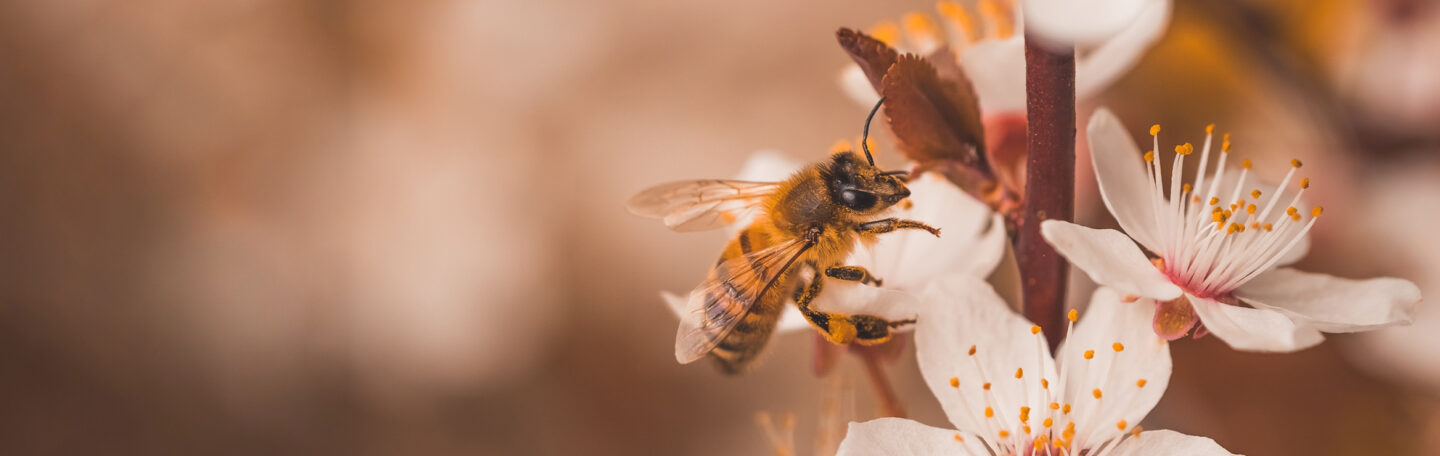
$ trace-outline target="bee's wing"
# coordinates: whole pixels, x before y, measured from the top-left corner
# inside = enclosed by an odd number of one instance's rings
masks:
[[[760,208],[765,198],[775,192],[780,184],[773,182],[760,182],[710,179],[666,183],[645,190],[631,198],[626,205],[629,211],[637,215],[653,218],[663,219],[666,226],[677,231],[700,231],[718,228],[745,219]]]
[[[676,340],[676,359],[683,364],[692,362],[708,354],[741,322],[751,309],[793,264],[813,244],[797,239],[725,261],[715,267],[707,280],[690,293],[685,310],[682,314]]]

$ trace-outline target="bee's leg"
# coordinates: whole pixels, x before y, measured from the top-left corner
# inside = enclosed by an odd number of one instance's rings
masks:
[[[827,271],[823,276],[816,267],[816,272],[810,282],[797,297],[796,304],[803,315],[833,343],[843,345],[853,341],[865,345],[879,344],[888,341],[892,336],[891,328],[915,323],[914,319],[891,321],[872,315],[847,315],[817,311],[810,308],[810,304],[821,291],[824,278],[828,271],[836,267],[826,268]]]
[[[888,218],[858,224],[855,229],[860,233],[869,234],[877,234],[886,233],[901,229],[921,229],[929,232],[939,238],[940,233],[939,229],[918,221],[904,219]]]
[[[891,321],[873,315],[854,315],[848,317],[856,329],[855,342],[864,345],[874,345],[884,343],[890,340],[894,334],[890,329],[916,323],[915,319]]]
[[[816,311],[810,308],[810,304],[818,295],[823,287],[824,277],[817,268],[808,285],[804,287],[795,302],[804,317],[814,326],[824,334],[826,339],[833,343],[841,345],[847,344],[856,338],[856,329],[845,316]]]
[[[833,266],[825,269],[825,275],[828,277],[846,281],[859,282],[877,287],[882,286],[883,280],[874,276],[867,270],[860,266]]]

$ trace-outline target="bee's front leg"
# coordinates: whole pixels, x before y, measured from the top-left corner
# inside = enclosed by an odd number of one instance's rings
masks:
[[[921,229],[929,232],[937,237],[940,237],[940,230],[936,228],[919,221],[903,219],[889,218],[857,224],[855,230],[863,234],[879,234],[886,233],[902,229]]]
[[[859,266],[833,266],[825,269],[825,275],[828,277],[847,281],[858,282],[878,287],[882,286],[883,280],[873,276],[866,268]]]

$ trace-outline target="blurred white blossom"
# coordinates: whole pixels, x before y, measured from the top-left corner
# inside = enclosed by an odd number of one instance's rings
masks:
[[[1072,43],[1076,49],[1076,99],[1087,99],[1103,91],[1138,62],[1140,56],[1162,36],[1168,25],[1171,6],[1170,0],[1129,0],[1114,2],[1055,0],[1031,0],[1026,3],[1023,23],[1020,8],[1008,1],[984,0],[977,3],[978,21],[967,9],[953,1],[937,2],[938,24],[925,13],[913,12],[905,15],[899,23],[881,22],[867,32],[901,52],[926,56],[938,53],[952,53],[974,85],[983,115],[1024,114],[1026,105],[1024,41],[1027,27],[1032,35],[1054,42]],[[873,106],[879,98],[860,68],[852,64],[841,73],[840,84],[845,92],[863,106]]]

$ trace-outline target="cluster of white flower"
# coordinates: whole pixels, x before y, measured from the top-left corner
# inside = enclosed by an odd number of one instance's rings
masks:
[[[1041,329],[1011,310],[985,280],[1005,255],[1006,235],[1001,217],[947,181],[929,173],[910,180],[911,204],[897,207],[894,216],[921,221],[946,230],[941,239],[919,231],[893,233],[853,253],[848,261],[886,279],[883,286],[836,282],[813,305],[818,310],[847,314],[866,313],[894,320],[913,319],[920,371],[955,429],[940,429],[896,417],[851,424],[839,454],[1103,455],[1152,454],[1229,455],[1211,439],[1164,431],[1142,431],[1138,425],[1164,394],[1171,371],[1169,342],[1191,333],[1197,338],[1211,333],[1239,351],[1292,352],[1322,342],[1322,332],[1354,332],[1407,323],[1421,295],[1414,283],[1396,278],[1350,280],[1285,268],[1309,251],[1308,232],[1322,214],[1320,206],[1306,206],[1303,197],[1310,184],[1296,159],[1278,187],[1253,182],[1248,159],[1235,169],[1227,134],[1216,145],[1212,125],[1198,148],[1187,142],[1174,147],[1167,180],[1157,125],[1150,128],[1152,150],[1143,153],[1117,117],[1102,107],[1091,116],[1087,129],[1091,156],[1103,200],[1123,230],[1099,230],[1053,219],[1041,225],[1044,238],[1099,285],[1082,317],[1070,310],[1067,336],[1053,355]],[[924,55],[952,51],[973,80],[985,115],[1013,115],[1024,107],[1024,65],[1021,17],[1035,28],[1033,37],[1078,48],[1077,96],[1093,95],[1125,72],[1165,29],[1171,2],[1142,0],[1114,2],[1035,0],[1024,14],[1005,2],[980,1],[983,30],[965,10],[952,2],[939,2],[940,26],[918,12],[905,17],[900,25],[878,25],[871,34],[895,48]],[[749,180],[778,180],[801,166],[767,151],[756,155],[739,178]],[[874,90],[856,67],[842,73],[841,85],[861,103],[875,103]],[[782,332],[809,326],[793,308],[780,324]],[[1184,162],[1199,152],[1195,179],[1183,179]],[[685,300],[667,293],[666,299],[679,313]]]

